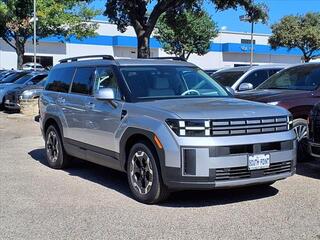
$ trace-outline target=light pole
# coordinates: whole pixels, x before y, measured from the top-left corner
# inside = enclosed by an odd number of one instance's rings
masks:
[[[254,21],[249,17],[251,16],[246,15],[242,15],[238,18],[240,18],[240,21],[249,22],[251,23],[251,41],[250,58],[250,66],[254,65],[253,64],[254,50],[254,42],[253,38],[254,26]]]
[[[36,0],[34,0],[33,4],[34,9],[33,18],[34,34],[33,40],[34,46],[34,71],[36,71],[36,67],[37,59],[36,61],[37,51],[36,39],[37,35],[36,28],[37,24],[37,20],[36,5]]]

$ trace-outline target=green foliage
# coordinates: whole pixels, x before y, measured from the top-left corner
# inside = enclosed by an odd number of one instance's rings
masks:
[[[269,39],[269,43],[273,49],[277,49],[279,47],[286,47],[290,49],[298,48],[302,51],[305,61],[308,62],[314,57],[320,55],[320,13],[308,13],[305,15],[290,15],[285,17],[281,19],[279,23],[272,25],[272,35]]]
[[[97,24],[89,23],[85,23],[98,14],[98,11],[87,7],[85,1],[67,0],[62,0],[58,1],[54,0],[37,0],[37,15],[38,19],[37,24],[37,37],[38,39],[53,35],[59,35],[67,38],[74,36],[80,39],[89,36],[94,36],[97,28]],[[9,45],[15,49],[18,55],[18,67],[21,67],[21,60],[25,51],[24,46],[27,40],[33,36],[33,25],[32,21],[33,13],[33,0],[7,0],[5,1],[0,1],[0,35]]]
[[[248,18],[250,23],[256,23],[260,22],[264,24],[266,24],[269,18],[268,11],[269,13],[269,9],[264,3],[254,4],[255,3],[251,4],[247,7],[245,9],[247,13]]]
[[[212,20],[210,16],[206,12],[202,11],[183,11],[178,13],[174,12],[169,12],[161,16],[156,27],[156,37],[160,42],[165,52],[169,54],[174,54],[187,60],[191,53],[194,53],[199,55],[203,55],[207,53],[210,47],[211,39],[217,36],[218,31],[217,26]]]
[[[124,32],[128,26],[132,26],[136,33],[138,40],[138,57],[146,58],[150,56],[149,39],[160,16],[164,13],[171,11],[181,12],[187,10],[199,10],[204,3],[204,0],[134,0],[136,1],[128,0],[107,0],[104,15],[107,16],[110,22],[116,24],[118,28],[121,32]],[[253,0],[208,0],[214,4],[217,10],[225,10],[229,8],[236,8],[240,6],[244,7],[246,11],[253,5]]]

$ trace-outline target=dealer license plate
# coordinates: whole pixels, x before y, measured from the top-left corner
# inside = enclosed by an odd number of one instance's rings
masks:
[[[255,170],[269,168],[270,166],[270,154],[255,154],[253,155],[249,155],[248,158],[248,169],[251,170]]]

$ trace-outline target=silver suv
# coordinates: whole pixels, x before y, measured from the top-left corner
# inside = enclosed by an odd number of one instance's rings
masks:
[[[296,137],[292,129],[292,121],[289,112],[282,108],[233,98],[226,90],[195,65],[183,61],[152,59],[145,60],[123,59],[116,60],[109,56],[89,56],[62,60],[51,70],[44,90],[40,98],[40,121],[45,143],[46,153],[49,166],[58,169],[67,167],[71,155],[83,159],[127,173],[129,186],[135,199],[145,203],[155,203],[165,199],[170,191],[186,189],[204,189],[225,188],[261,184],[271,184],[277,180],[284,179],[294,174],[296,165]]]

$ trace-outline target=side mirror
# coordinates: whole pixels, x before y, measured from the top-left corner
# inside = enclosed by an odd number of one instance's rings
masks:
[[[226,87],[225,87],[228,92],[233,96],[235,95],[235,93],[234,89],[228,86]]]
[[[253,85],[250,83],[241,83],[239,87],[239,91],[245,91],[252,90],[253,89]]]
[[[115,98],[115,94],[113,89],[111,88],[102,88],[104,89],[99,89],[94,95],[95,98],[99,100],[114,100]]]

